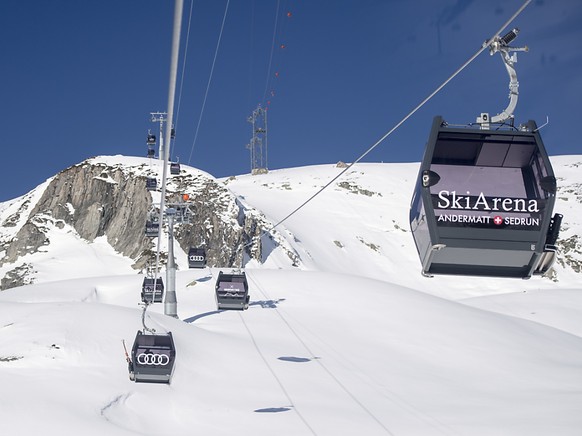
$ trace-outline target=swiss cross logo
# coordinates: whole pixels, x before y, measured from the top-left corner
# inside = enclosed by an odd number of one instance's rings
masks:
[[[503,218],[500,216],[495,216],[493,220],[494,224],[497,225],[501,225],[503,222]]]

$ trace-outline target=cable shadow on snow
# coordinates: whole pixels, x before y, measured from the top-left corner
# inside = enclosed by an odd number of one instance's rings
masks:
[[[291,410],[291,408],[289,407],[271,407],[269,408],[257,409],[253,411],[257,413],[276,413],[283,412]]]
[[[223,312],[223,310],[214,310],[216,311],[211,311],[192,316],[192,317],[184,319],[183,321],[187,323],[192,323],[202,318],[213,315]]]
[[[282,357],[278,357],[278,360],[290,362],[302,363],[309,362],[313,359],[303,357],[289,356],[280,356]]]
[[[285,301],[284,297],[283,299],[273,300],[265,300],[250,302],[248,307],[252,307],[259,306],[265,309],[270,309],[277,308],[278,303]],[[200,319],[205,317],[214,315],[229,311],[230,310],[218,310],[201,313],[185,319],[183,321],[187,323],[192,323]]]
[[[280,299],[274,300],[263,300],[250,302],[249,307],[252,306],[259,306],[262,308],[269,308],[267,309],[277,308],[279,303],[285,301],[285,297]]]

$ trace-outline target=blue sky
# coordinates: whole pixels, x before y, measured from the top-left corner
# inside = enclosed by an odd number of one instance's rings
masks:
[[[268,108],[268,168],[273,169],[354,160],[388,131],[468,59],[522,5],[524,1],[418,0],[231,0],[204,112],[200,114],[227,0],[194,0],[189,38],[177,119],[177,134],[172,157],[220,177],[250,172],[249,141],[252,133],[247,118],[259,103]],[[154,0],[35,0],[3,0],[0,5],[0,114],[2,158],[0,177],[0,202],[15,198],[67,167],[94,155],[146,156],[146,132],[158,126],[149,120],[149,112],[166,111],[173,12],[173,1]],[[533,118],[540,125],[551,120],[541,133],[551,155],[582,154],[582,145],[576,129],[582,117],[580,102],[582,95],[582,3],[578,0],[533,0],[512,25],[522,30],[514,45],[529,45],[530,53],[519,53],[517,67],[520,96],[515,114],[517,124]],[[498,54],[491,58],[486,51],[365,159],[374,162],[411,162],[420,161],[433,116],[441,115],[451,123],[471,123],[482,112],[499,113],[508,103],[508,77]],[[180,67],[182,71],[191,1],[185,0]],[[195,144],[194,139],[199,118],[200,126]]]

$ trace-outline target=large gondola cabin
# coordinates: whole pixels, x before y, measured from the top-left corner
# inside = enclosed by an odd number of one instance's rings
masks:
[[[449,127],[441,117],[435,117],[419,172],[410,210],[410,225],[422,266],[423,275],[430,276],[440,274],[528,278],[535,274],[544,274],[551,265],[556,251],[555,245],[561,219],[559,213],[552,217],[556,191],[556,179],[547,153],[535,122],[531,121],[519,128],[488,129]]]

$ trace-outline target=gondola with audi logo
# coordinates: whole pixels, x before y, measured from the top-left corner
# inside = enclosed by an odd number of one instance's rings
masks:
[[[247,310],[249,303],[248,284],[245,272],[240,272],[224,273],[220,270],[215,287],[215,294],[218,310]]]
[[[171,331],[165,334],[148,334],[138,330],[131,352],[131,360],[128,360],[130,379],[136,382],[163,383],[170,383],[173,372],[176,356],[176,351]]]
[[[533,120],[514,128],[512,112],[517,102],[517,80],[510,51],[522,50],[508,46],[517,34],[516,28],[502,38],[498,37],[493,49],[500,51],[510,76],[510,105],[500,114],[491,118],[483,112],[470,127],[451,126],[438,116],[434,118],[426,149],[419,171],[410,211],[410,225],[422,267],[422,274],[426,276],[441,274],[528,278],[548,272],[556,255],[556,246],[562,215],[553,213],[557,187],[554,173],[537,125]]]
[[[206,250],[204,247],[190,247],[188,254],[188,262],[189,268],[205,268],[207,263]]]

